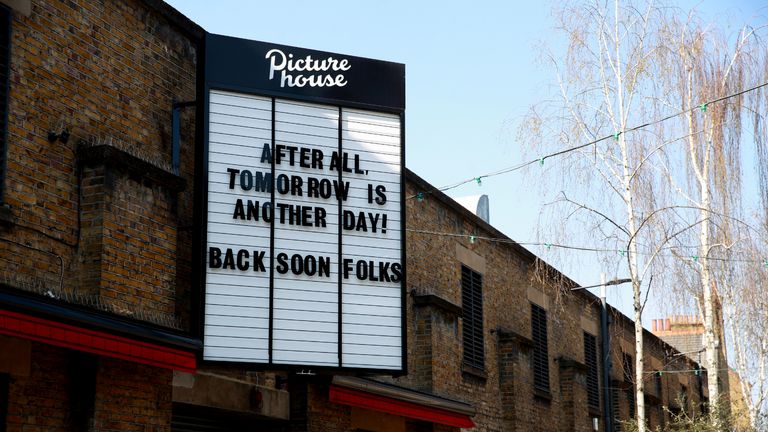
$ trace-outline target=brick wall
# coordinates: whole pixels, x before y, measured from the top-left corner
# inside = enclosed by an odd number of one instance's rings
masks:
[[[426,389],[438,395],[471,403],[478,410],[474,419],[478,431],[524,430],[573,430],[573,422],[565,426],[559,423],[563,409],[563,387],[570,396],[584,393],[583,386],[575,390],[577,380],[571,374],[562,381],[555,357],[564,355],[583,361],[579,308],[584,308],[583,302],[569,299],[555,303],[556,293],[549,292],[550,287],[538,283],[532,275],[533,268],[525,256],[507,245],[479,240],[473,243],[469,235],[498,237],[499,233],[489,231],[475,218],[446,205],[428,193],[425,200],[408,200],[408,289],[421,294],[433,294],[455,305],[461,305],[461,264],[467,265],[483,275],[483,298],[485,357],[485,368],[481,371],[472,371],[462,366],[462,321],[436,308],[417,308],[408,311],[409,351],[409,369],[414,374],[395,380],[400,384]],[[530,343],[531,334],[529,290],[533,287],[548,294],[552,302],[547,305],[549,326],[550,372],[550,396],[545,398],[533,396]],[[419,233],[419,230],[462,234],[466,237],[438,236]],[[414,196],[424,186],[410,182],[405,196]],[[584,414],[579,423],[582,429],[588,424]],[[431,346],[423,345],[428,338],[432,340]],[[509,331],[515,335],[500,334],[499,331]],[[431,374],[425,377],[427,368]]]
[[[29,358],[20,357],[15,361],[30,362],[26,373],[11,373],[9,383],[9,400],[6,427],[9,432],[39,432],[96,430],[102,431],[170,432],[171,408],[171,371],[114,359],[100,358],[87,354],[43,344],[32,343]]]
[[[298,431],[329,432],[342,432],[353,431],[351,420],[351,408],[345,405],[331,404],[328,399],[329,389],[327,384],[321,383],[307,384],[306,429],[293,429]]]
[[[12,217],[0,230],[0,276],[10,285],[182,329],[190,321],[192,187],[194,151],[194,117],[189,111],[183,114],[180,175],[170,172],[171,149],[170,124],[171,102],[195,100],[196,49],[190,37],[152,8],[164,5],[150,0],[54,1],[33,0],[31,15],[14,17],[6,198]],[[473,404],[477,431],[589,430],[583,374],[577,364],[584,362],[582,331],[600,316],[593,298],[564,291],[562,278],[545,272],[543,278],[531,253],[505,242],[470,241],[470,235],[496,237],[503,235],[437,193],[407,202],[408,293],[436,296],[450,306],[416,305],[412,297],[407,301],[408,375],[391,381],[401,385]],[[84,359],[65,350],[34,344],[31,376],[11,382],[8,430],[77,430],[84,420],[98,430],[168,431],[171,413],[171,372],[99,357],[92,368],[76,367]],[[462,365],[462,318],[450,305],[461,306],[461,264],[483,274],[484,369],[474,371]],[[353,429],[351,408],[329,403],[327,385],[314,383],[295,393],[306,416],[296,415],[293,430],[344,431]],[[548,394],[533,394],[530,307],[531,301],[547,309],[550,388]],[[210,368],[229,376],[243,376],[274,383],[274,373],[250,375],[241,366]],[[82,404],[73,396],[85,381],[93,384],[93,404]],[[413,176],[407,186],[407,197],[424,190],[426,185]],[[664,382],[671,389],[684,381],[690,390],[696,387],[683,375]],[[433,429],[421,422],[408,422],[405,429],[415,431]],[[70,139],[48,141],[48,135],[67,129]],[[626,321],[616,337],[632,340]],[[424,234],[417,230],[457,233],[461,237]],[[649,359],[664,359],[656,352]]]
[[[94,414],[93,418],[94,430],[105,431],[169,432],[172,412],[172,371],[109,358],[99,358],[95,397]]]
[[[83,163],[83,147],[104,146],[119,149],[159,171],[169,173],[171,157],[171,103],[195,99],[196,47],[191,37],[152,8],[165,6],[158,2],[133,0],[71,1],[66,2],[34,0],[30,16],[13,16],[8,157],[5,200],[11,209],[11,220],[0,228],[0,277],[10,285],[53,295],[68,301],[94,305],[113,312],[172,325],[188,314],[189,301],[181,308],[176,301],[177,279],[189,285],[191,236],[178,236],[178,227],[191,224],[192,191],[147,181],[146,174],[127,167]],[[193,170],[194,115],[186,111],[182,117],[182,168],[180,174],[191,186]],[[48,140],[49,133],[59,134],[66,129],[70,135],[68,140]],[[179,289],[188,300],[188,286]]]
[[[602,431],[602,390],[599,410],[590,410],[587,405],[586,376],[583,335],[585,331],[598,337],[598,368],[602,371],[600,332],[600,305],[598,299],[588,294],[568,292],[569,281],[525,250],[505,242],[484,241],[482,237],[499,238],[503,235],[439,194],[431,193],[422,200],[412,199],[407,202],[408,291],[412,293],[408,303],[409,375],[393,380],[398,384],[471,403],[478,411],[474,419],[478,431],[520,430],[525,431],[588,431],[593,429],[592,417],[597,417]],[[462,365],[462,314],[450,313],[438,304],[420,305],[417,297],[431,295],[461,307],[461,267],[462,263],[482,274],[485,353],[485,368],[481,371],[469,370]],[[550,390],[546,395],[533,389],[532,355],[531,302],[547,310],[549,376]],[[624,381],[620,356],[626,351],[634,357],[634,326],[628,318],[615,316],[612,326],[613,377],[623,389],[619,394],[620,418],[629,420],[628,394],[635,384]],[[651,364],[663,365],[669,370],[689,368],[691,363],[669,364],[669,347],[646,332],[646,371],[651,370]],[[665,377],[665,386],[674,387],[687,382],[692,405],[696,405],[698,388],[689,375],[669,372]],[[407,185],[406,196],[413,196],[431,187],[412,175]],[[659,425],[658,413],[647,404],[651,422]],[[653,381],[649,373],[645,391],[652,393]],[[419,232],[420,230],[456,234],[443,236]],[[666,394],[658,402],[667,404],[671,401]],[[473,242],[469,236],[481,238]]]
[[[171,322],[176,312],[175,290],[176,286],[177,205],[177,188],[183,184],[176,178],[177,186],[152,178],[136,178],[137,169],[123,166],[130,159],[145,167],[141,172],[156,170],[172,181],[175,176],[150,166],[126,153],[103,146],[81,148],[80,153],[85,158],[82,178],[84,211],[80,219],[83,226],[80,254],[82,283],[79,290],[96,296],[114,312],[163,323],[163,319]],[[93,152],[100,157],[95,161],[91,161]]]
[[[10,208],[10,217],[0,221],[0,284],[171,327],[182,327],[189,317],[191,237],[188,230],[192,217],[192,187],[194,164],[194,108],[182,113],[181,168],[178,176],[171,171],[171,103],[195,100],[197,54],[193,35],[201,35],[200,27],[177,25],[181,18],[161,2],[151,0],[33,1],[30,16],[15,14],[12,25],[9,125],[5,202]],[[7,429],[11,431],[170,431],[172,371],[33,343],[28,376],[10,375]],[[49,140],[49,133],[59,135],[66,129],[70,137]]]
[[[72,368],[74,357],[66,350],[42,344],[32,344],[32,358],[29,376],[12,375],[10,379],[9,393],[14,396],[10,398],[8,406],[7,427],[7,432],[18,432],[34,430],[42,432],[66,430],[70,428],[71,421],[69,413],[72,402],[71,396],[73,383],[69,372]]]

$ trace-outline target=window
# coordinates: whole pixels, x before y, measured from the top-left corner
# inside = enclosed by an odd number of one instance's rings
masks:
[[[468,366],[480,370],[484,369],[483,315],[482,294],[482,275],[463,265],[461,266],[462,285],[463,334],[463,363]]]
[[[618,387],[613,386],[611,389],[611,394],[612,428],[612,432],[621,432],[621,420],[619,400],[619,391]]]
[[[533,351],[533,362],[534,388],[545,392],[549,392],[549,361],[548,356],[547,325],[546,310],[534,304],[531,304],[532,327]]]
[[[597,348],[596,337],[584,331],[584,357],[587,368],[587,389],[587,395],[588,405],[590,408],[599,409],[599,385],[598,378],[597,355]]]
[[[661,404],[660,404],[656,406],[656,408],[658,419],[658,425],[662,428],[660,429],[665,429],[666,425],[665,414],[664,409],[663,409]]]
[[[5,182],[6,172],[7,139],[8,131],[8,97],[10,81],[10,56],[11,34],[11,11],[4,5],[0,3],[0,204],[4,204],[3,186]]]
[[[623,373],[624,381],[631,384],[634,380],[633,357],[629,354],[623,353],[622,355],[622,359]]]
[[[662,395],[663,390],[662,379],[662,371],[657,371],[653,374],[655,386],[656,395],[661,401],[663,398],[663,393]]]
[[[680,386],[679,401],[681,408],[683,412],[687,413],[689,412],[688,401],[689,401],[688,394],[688,390],[687,386],[681,384]]]
[[[624,353],[622,358],[624,377],[624,381],[630,383],[634,382],[634,370],[633,357],[629,354]],[[634,386],[630,385],[627,390],[627,397],[629,413],[629,418],[632,419],[635,417],[635,399]]]
[[[9,399],[9,386],[10,378],[8,374],[0,374],[0,431],[6,431],[6,424]]]

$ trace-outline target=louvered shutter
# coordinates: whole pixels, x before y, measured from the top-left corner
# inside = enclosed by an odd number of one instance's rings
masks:
[[[587,390],[588,406],[595,409],[599,409],[599,385],[598,378],[597,355],[597,348],[596,337],[584,331],[584,353],[585,363],[587,367]]]
[[[534,304],[531,304],[532,328],[532,337],[534,344],[533,368],[534,376],[534,388],[547,392],[550,391],[547,327],[547,323],[546,310]]]
[[[463,360],[464,364],[477,369],[484,370],[484,365],[483,310],[482,291],[482,275],[465,266],[462,266],[462,298],[463,320]]]

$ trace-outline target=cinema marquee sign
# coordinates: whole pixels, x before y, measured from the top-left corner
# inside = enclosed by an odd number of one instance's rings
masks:
[[[263,364],[401,371],[404,367],[404,270],[403,165],[404,65],[214,35],[206,36],[204,135],[207,159],[201,162],[207,175],[204,252],[205,305],[203,331],[205,360],[259,363]]]

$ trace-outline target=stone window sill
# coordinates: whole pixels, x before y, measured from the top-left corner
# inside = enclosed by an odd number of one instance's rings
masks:
[[[542,402],[549,403],[552,401],[552,395],[550,391],[536,388],[535,389],[534,387],[533,392],[534,399]]]
[[[480,369],[464,364],[462,364],[462,375],[465,377],[469,377],[480,380],[485,381],[487,380],[487,374],[484,370]]]
[[[113,168],[126,173],[135,178],[164,187],[174,192],[178,192],[183,191],[186,187],[186,183],[184,179],[179,176],[149,162],[133,155],[121,149],[108,145],[83,145],[81,144],[78,149],[78,156],[81,163],[85,166],[97,166],[101,165]]]
[[[9,225],[13,224],[13,217],[11,209],[7,204],[0,203],[0,225]]]

